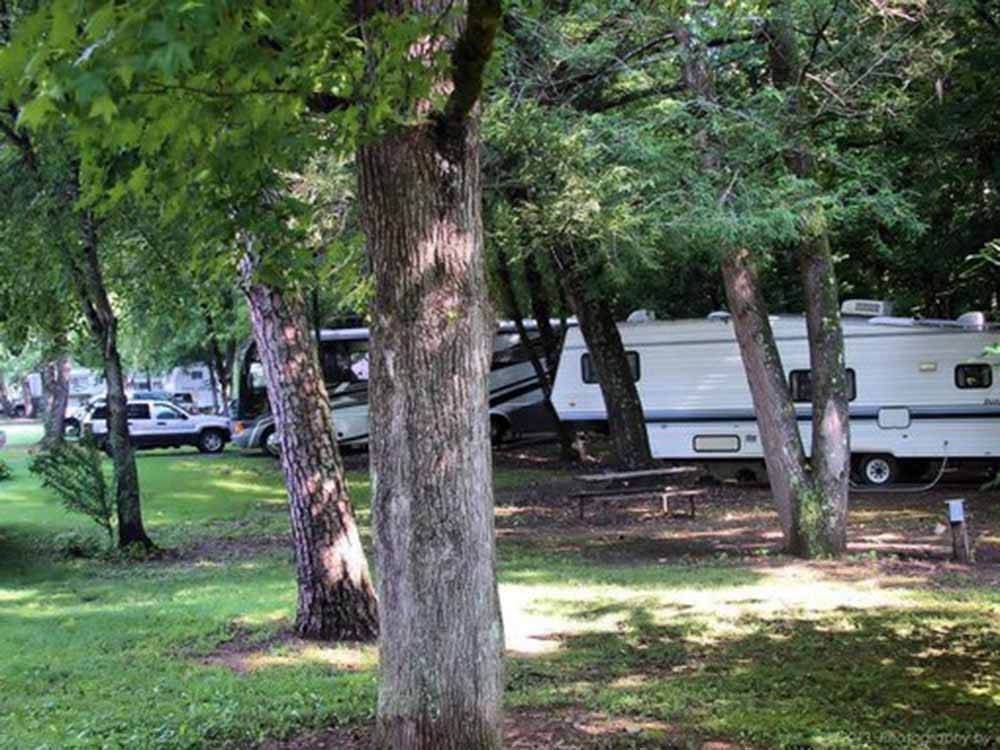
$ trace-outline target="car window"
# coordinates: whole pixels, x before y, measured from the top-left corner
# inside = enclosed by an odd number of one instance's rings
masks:
[[[183,414],[174,408],[163,404],[155,404],[155,420],[181,420],[185,418]]]
[[[148,420],[150,417],[150,410],[148,404],[127,404],[127,415],[129,420]]]

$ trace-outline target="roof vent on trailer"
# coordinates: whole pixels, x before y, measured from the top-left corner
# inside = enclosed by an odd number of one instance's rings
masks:
[[[634,311],[629,314],[626,320],[627,323],[644,323],[656,321],[656,316],[655,311],[644,309]]]
[[[868,300],[845,300],[842,305],[841,310],[841,314],[845,316],[880,317],[884,317],[891,316],[893,312],[893,305],[890,301]]]
[[[707,315],[707,320],[719,321],[724,323],[729,321],[731,318],[731,314],[726,311],[713,311]]]

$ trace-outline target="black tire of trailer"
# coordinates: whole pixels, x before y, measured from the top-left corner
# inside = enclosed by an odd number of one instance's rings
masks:
[[[899,475],[899,463],[893,456],[886,454],[868,454],[859,456],[856,460],[856,473],[863,484],[872,487],[886,487],[894,484]]]
[[[496,446],[502,443],[506,437],[510,429],[510,424],[508,420],[501,415],[494,414],[490,416],[490,438],[492,445]]]

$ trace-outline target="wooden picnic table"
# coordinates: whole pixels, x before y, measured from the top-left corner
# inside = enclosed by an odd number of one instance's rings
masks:
[[[704,491],[696,489],[684,489],[669,483],[673,478],[698,472],[698,468],[693,466],[680,466],[660,469],[578,475],[574,478],[589,485],[605,485],[599,489],[578,491],[570,495],[578,500],[578,516],[584,519],[585,503],[590,499],[626,496],[654,496],[660,498],[663,514],[671,514],[671,499],[686,498],[689,505],[689,517],[694,518],[696,513],[695,498],[704,495]],[[631,486],[636,482],[641,486]]]

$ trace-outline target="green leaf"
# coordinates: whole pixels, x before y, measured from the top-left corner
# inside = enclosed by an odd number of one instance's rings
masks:
[[[57,109],[53,101],[48,96],[42,96],[36,98],[29,102],[22,108],[17,121],[18,126],[34,127],[38,127],[44,124],[49,115],[57,112]]]
[[[109,95],[103,95],[95,99],[92,104],[90,111],[90,117],[100,117],[108,124],[118,112],[118,108]]]

